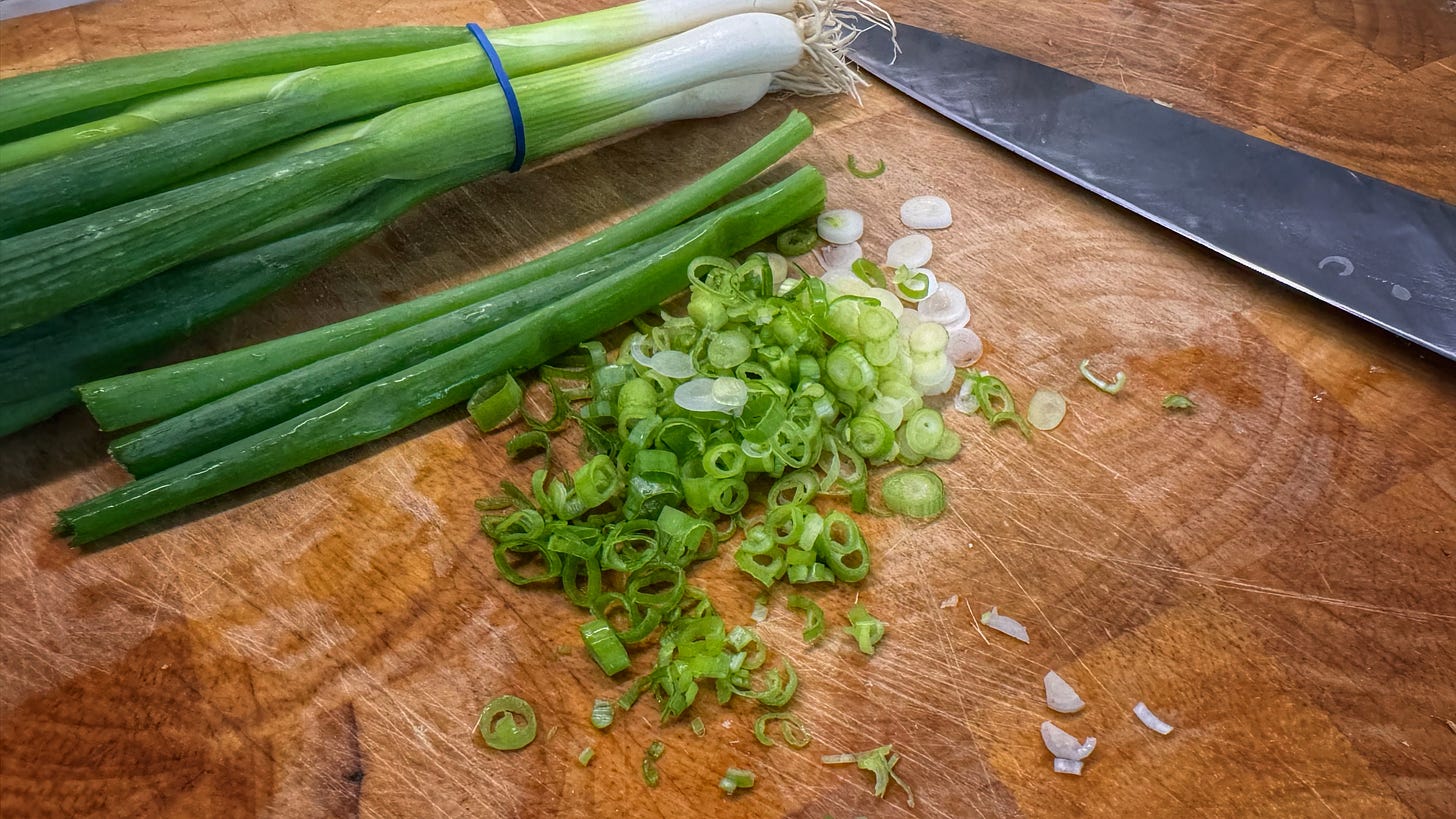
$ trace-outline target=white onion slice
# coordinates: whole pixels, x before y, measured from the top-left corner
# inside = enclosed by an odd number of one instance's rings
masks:
[[[652,355],[645,366],[657,373],[671,379],[687,379],[696,374],[696,368],[690,355],[681,351],[665,350]]]
[[[1175,729],[1170,725],[1151,712],[1143,702],[1139,701],[1133,708],[1133,712],[1145,726],[1158,733],[1164,735],[1171,733]]]
[[[816,259],[826,271],[841,269],[848,270],[855,261],[863,257],[863,252],[859,242],[852,242],[841,245],[833,244],[818,248],[813,252]]]
[[[1058,674],[1054,671],[1049,671],[1044,678],[1044,684],[1046,700],[1048,707],[1057,712],[1067,714],[1076,713],[1085,707],[1085,703],[1068,683]]]
[[[1016,639],[1024,643],[1029,643],[1029,636],[1025,627],[1014,619],[1000,614],[997,608],[993,606],[990,610],[982,614],[981,619],[982,624],[986,626]]]
[[[822,212],[816,220],[816,227],[820,237],[831,244],[842,245],[856,242],[863,236],[864,222],[862,215],[854,210],[844,209],[836,209]]]
[[[950,282],[942,282],[930,295],[918,302],[917,307],[922,319],[941,324],[949,329],[966,326],[970,316],[965,294],[960,288]]]
[[[984,345],[979,335],[967,327],[959,327],[950,330],[945,353],[955,367],[962,368],[968,368],[980,359],[984,350]]]
[[[760,597],[755,600],[750,616],[754,623],[761,623],[768,618],[768,610],[766,598]]]
[[[1081,776],[1083,767],[1083,762],[1058,758],[1053,761],[1053,769],[1055,773]]]
[[[903,304],[896,295],[888,290],[882,288],[870,287],[866,295],[867,295],[879,301],[880,305],[893,314],[898,319],[905,309]]]
[[[974,415],[979,409],[979,405],[973,394],[973,384],[972,380],[965,380],[953,400],[953,406],[957,411],[967,415]]]
[[[927,396],[942,395],[949,391],[953,384],[956,372],[955,367],[947,359],[938,379],[925,383],[921,390],[922,394]]]
[[[1028,423],[1037,430],[1048,431],[1054,429],[1063,421],[1067,410],[1067,400],[1057,391],[1040,387],[1033,395],[1029,402],[1025,417]]]
[[[1075,737],[1049,721],[1044,721],[1041,725],[1041,733],[1044,744],[1048,750],[1055,758],[1077,761],[1081,761],[1091,754],[1096,745],[1096,737],[1091,737],[1079,742]]]
[[[886,267],[897,268],[903,265],[911,269],[924,267],[931,260],[933,249],[933,243],[930,237],[920,234],[910,234],[892,242],[886,252]]]
[[[954,594],[940,602],[940,608],[953,608],[958,604],[959,600],[958,594]]]
[[[913,308],[905,308],[900,315],[900,331],[901,335],[906,337],[910,336],[919,325],[924,323],[922,318],[917,310]]]
[[[644,347],[647,339],[642,333],[634,333],[630,339],[628,348],[631,358],[638,364],[644,367],[650,367],[650,359],[652,357],[645,352]]]
[[[715,379],[699,378],[681,384],[674,390],[673,399],[676,404],[684,409],[694,412],[721,412],[735,415],[741,413],[746,403],[748,394],[746,384],[736,378],[724,377]]]
[[[749,395],[748,385],[739,378],[731,377],[719,377],[713,380],[712,391],[712,396],[719,405],[731,407],[733,412],[741,411],[746,405]]]
[[[928,195],[914,197],[901,205],[901,221],[907,227],[915,230],[934,229],[942,229],[950,226],[953,220],[949,204],[942,198]]]

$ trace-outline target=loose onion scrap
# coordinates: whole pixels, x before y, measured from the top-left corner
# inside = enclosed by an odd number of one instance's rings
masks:
[[[1044,678],[1044,682],[1046,701],[1049,708],[1060,713],[1070,714],[1078,712],[1085,706],[1084,702],[1071,686],[1059,675],[1054,671],[1049,671]]]
[[[1174,730],[1173,726],[1164,721],[1150,711],[1144,702],[1139,701],[1133,708],[1133,712],[1145,726],[1162,735],[1167,735]]]
[[[950,205],[944,199],[934,196],[917,196],[905,202],[901,208],[901,220],[905,226],[914,230],[947,228],[953,223]]]
[[[933,243],[930,238],[922,234],[910,234],[892,242],[886,253],[886,267],[897,268],[903,265],[911,269],[923,267],[928,264],[932,256],[933,248]]]
[[[1045,747],[1055,758],[1076,761],[1081,761],[1087,758],[1093,751],[1096,745],[1096,737],[1090,737],[1080,742],[1072,735],[1049,721],[1044,721],[1041,725],[1041,733]]]
[[[1030,400],[1025,417],[1028,423],[1037,430],[1048,431],[1054,429],[1063,421],[1067,410],[1067,401],[1058,391],[1042,388],[1036,391]]]
[[[813,253],[825,271],[834,271],[843,270],[847,272],[855,261],[864,255],[859,242],[855,241],[840,245],[833,244],[818,248]]]
[[[982,614],[980,623],[990,628],[1025,643],[1029,643],[1029,636],[1026,628],[1014,619],[1000,614],[997,608],[993,606],[990,610]]]

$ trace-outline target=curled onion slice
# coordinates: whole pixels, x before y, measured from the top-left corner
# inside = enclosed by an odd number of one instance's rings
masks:
[[[1144,725],[1160,734],[1166,735],[1172,732],[1173,726],[1167,723],[1151,712],[1145,704],[1140,701],[1133,708],[1134,713]]]
[[[1044,721],[1041,725],[1041,733],[1044,744],[1048,750],[1056,758],[1077,761],[1081,761],[1091,754],[1096,745],[1096,737],[1090,737],[1083,741],[1079,741],[1073,736],[1050,721]]]
[[[992,629],[1025,643],[1029,643],[1029,636],[1025,627],[1014,619],[1000,614],[997,608],[993,606],[990,610],[982,614],[981,619],[982,624]]]

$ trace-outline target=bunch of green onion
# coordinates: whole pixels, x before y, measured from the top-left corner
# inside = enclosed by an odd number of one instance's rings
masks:
[[[75,386],[135,367],[196,327],[246,306],[302,276],[429,196],[507,167],[515,154],[511,115],[482,50],[464,28],[397,28],[269,38],[73,66],[0,81],[0,356],[0,369],[12,375],[12,388],[0,402],[0,435],[22,428],[75,401]],[[489,32],[519,97],[531,160],[655,122],[741,111],[775,88],[805,93],[850,90],[854,81],[835,56],[848,36],[830,13],[837,0],[645,0],[593,13]]]

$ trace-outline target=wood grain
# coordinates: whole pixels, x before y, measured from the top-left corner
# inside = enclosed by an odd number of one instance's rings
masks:
[[[1412,347],[1229,265],[969,136],[880,87],[858,109],[843,100],[802,102],[820,129],[796,157],[826,170],[834,203],[866,212],[871,250],[895,238],[897,202],[933,190],[956,204],[957,226],[937,236],[936,273],[967,288],[994,369],[1023,397],[1038,385],[1062,389],[1073,405],[1065,425],[1031,444],[960,417],[968,447],[946,472],[953,510],[931,526],[872,521],[877,566],[857,595],[890,625],[880,653],[866,660],[838,637],[806,650],[778,597],[763,631],[801,665],[798,709],[816,734],[807,752],[761,748],[751,737],[752,710],[702,707],[708,737],[633,716],[603,735],[586,725],[592,699],[611,690],[576,645],[577,613],[555,595],[518,590],[498,580],[470,502],[529,467],[502,462],[503,436],[481,437],[456,413],[171,519],[102,554],[79,556],[49,534],[50,512],[123,480],[104,457],[104,439],[75,411],[0,446],[0,815],[839,816],[1456,815],[1456,556],[1456,371]],[[1447,0],[927,1],[891,11],[1285,143],[1444,199],[1456,201],[1456,14]],[[178,356],[221,350],[364,311],[528,258],[619,218],[704,170],[778,121],[791,103],[774,100],[727,121],[670,126],[506,179],[486,179],[430,203],[293,289],[192,339]],[[528,22],[594,6],[592,0],[508,3],[262,0],[106,0],[0,25],[0,74],[252,35],[399,23]],[[1038,737],[1041,675],[1054,667],[1076,685],[1090,707],[1059,724],[1100,741],[1083,778],[1054,777]],[[471,739],[475,712],[504,691],[531,698],[543,737],[518,754],[495,754]],[[866,748],[893,741],[918,803],[871,798],[865,773],[821,766],[817,754]],[[752,583],[721,562],[697,571],[732,620],[747,618]],[[1030,626],[1030,647],[982,635],[972,616],[993,603]],[[1116,399],[1095,392],[1074,373],[1082,356],[1133,377]],[[760,772],[755,790],[727,801],[714,785],[729,764]],[[647,790],[636,767],[651,739],[666,741],[662,788]],[[840,164],[848,153],[885,158],[891,171],[871,182],[852,179]],[[1168,738],[1146,732],[1128,712],[1141,699],[1178,727]],[[1194,396],[1198,412],[1173,418],[1157,402],[1174,390]],[[856,591],[840,589],[820,601],[838,619]],[[589,743],[598,755],[588,770],[573,759]]]

